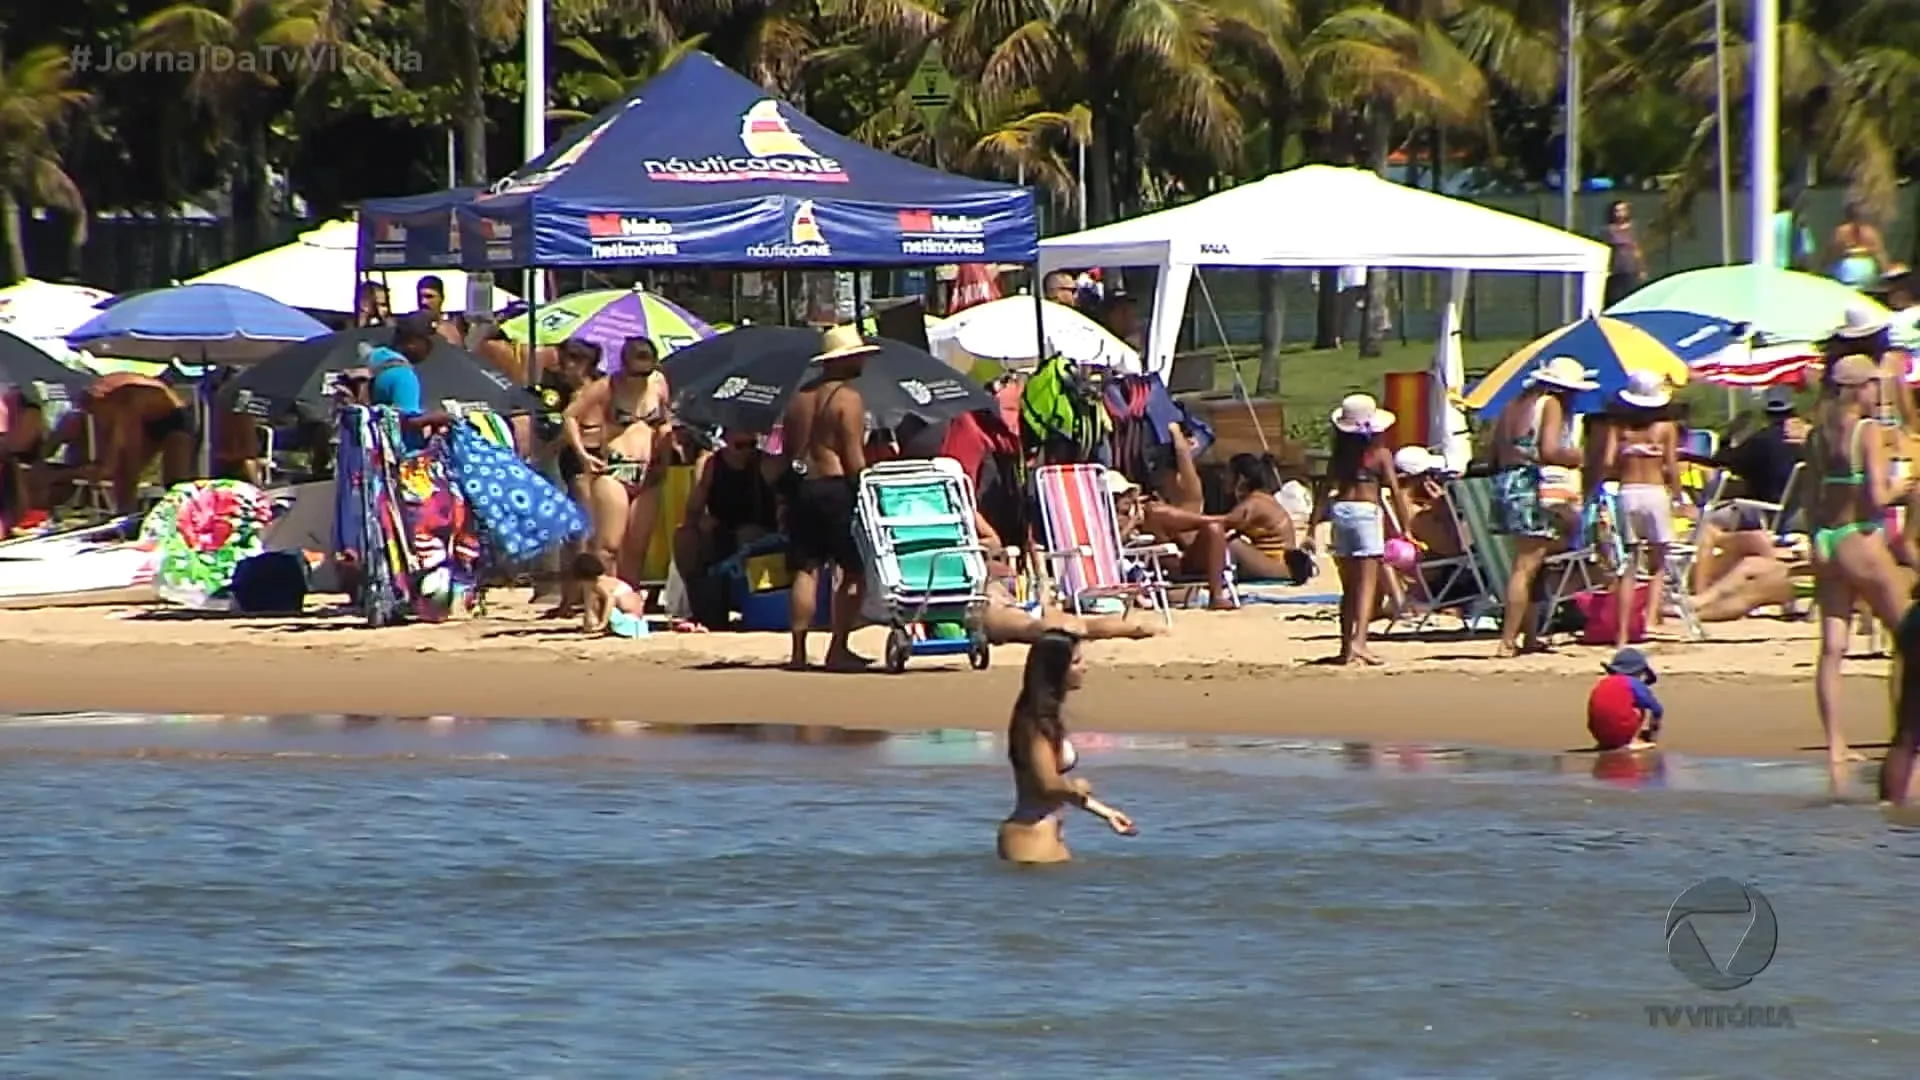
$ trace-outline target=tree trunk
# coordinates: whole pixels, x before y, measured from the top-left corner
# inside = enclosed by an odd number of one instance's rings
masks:
[[[458,109],[461,137],[463,184],[480,185],[487,181],[486,122],[483,89],[483,59],[480,46],[478,0],[463,0],[462,5],[465,17],[462,22],[459,46],[460,92]]]
[[[1112,127],[1104,105],[1093,111],[1090,126],[1090,144],[1088,148],[1086,185],[1089,203],[1089,227],[1110,223],[1113,219],[1115,186],[1113,163],[1114,147],[1111,135]]]
[[[229,250],[225,253],[231,259],[247,257],[259,250],[261,189],[262,185],[261,164],[255,157],[254,123],[251,116],[241,119],[239,139],[233,153],[229,184]]]
[[[1379,357],[1382,353],[1382,340],[1386,327],[1387,278],[1391,268],[1369,266],[1366,277],[1365,299],[1359,336],[1359,354],[1363,357]],[[1392,105],[1378,97],[1369,104],[1367,112],[1368,128],[1367,142],[1371,168],[1379,175],[1386,176],[1393,128]]]
[[[1348,310],[1339,290],[1340,267],[1323,267],[1318,272],[1319,287],[1317,295],[1315,349],[1326,350],[1340,347],[1345,336]],[[1309,152],[1309,159],[1338,164],[1351,164],[1351,117],[1336,109],[1324,133],[1309,129],[1310,145],[1316,149]]]
[[[1282,272],[1275,270],[1260,272],[1261,336],[1261,352],[1256,381],[1255,394],[1262,396],[1278,396],[1280,388],[1280,351],[1284,335],[1284,298]],[[1268,116],[1268,169],[1277,172],[1282,168],[1286,142],[1290,126],[1290,98],[1283,95],[1274,102]]]
[[[0,235],[3,235],[7,260],[9,283],[16,283],[26,278],[28,270],[22,232],[23,226],[20,205],[12,189],[0,185]]]

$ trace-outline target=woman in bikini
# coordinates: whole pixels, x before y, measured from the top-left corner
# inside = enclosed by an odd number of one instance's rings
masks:
[[[1672,397],[1659,377],[1638,371],[1630,373],[1626,387],[1617,394],[1622,409],[1606,427],[1603,456],[1608,471],[1618,475],[1618,525],[1625,548],[1618,565],[1616,592],[1617,616],[1616,649],[1628,646],[1630,617],[1642,566],[1650,580],[1646,623],[1650,632],[1660,624],[1667,557],[1676,537],[1671,509],[1682,500],[1678,459],[1679,427],[1664,413]]]
[[[1379,407],[1371,395],[1349,395],[1331,417],[1335,432],[1328,468],[1332,496],[1316,505],[1308,530],[1310,536],[1321,520],[1330,520],[1333,553],[1341,585],[1341,647],[1335,664],[1359,663],[1376,666],[1384,662],[1370,652],[1367,633],[1383,583],[1381,574],[1388,530],[1382,503],[1383,496],[1393,498],[1394,522],[1407,522],[1412,516],[1399,482],[1391,450],[1380,439],[1394,423],[1394,414]]]
[[[1835,228],[1829,247],[1830,274],[1835,279],[1856,289],[1867,289],[1876,285],[1889,264],[1882,234],[1867,218],[1864,207],[1859,202],[1848,202],[1844,212],[1844,220]]]
[[[1538,620],[1530,619],[1533,585],[1561,530],[1541,498],[1542,466],[1579,469],[1583,457],[1570,438],[1571,413],[1567,401],[1573,394],[1597,389],[1590,373],[1570,357],[1555,357],[1529,376],[1526,390],[1504,408],[1494,426],[1494,531],[1513,538],[1515,555],[1506,586],[1499,657],[1513,656],[1523,647],[1531,651],[1540,647]]]
[[[1275,497],[1281,483],[1271,459],[1247,453],[1233,455],[1228,464],[1235,504],[1225,516],[1229,556],[1241,580],[1288,581],[1303,583],[1313,574],[1312,558],[1298,545],[1293,518]]]
[[[668,380],[658,368],[657,352],[647,338],[629,338],[622,350],[620,370],[581,389],[567,407],[562,424],[566,443],[580,461],[588,478],[588,510],[594,529],[588,550],[599,555],[622,579],[636,583],[657,510],[658,490],[652,463],[665,460],[664,448],[671,429]]]
[[[1902,590],[1898,565],[1881,530],[1886,507],[1895,501],[1885,430],[1872,416],[1879,394],[1878,372],[1872,360],[1858,355],[1843,357],[1828,371],[1821,414],[1809,444],[1808,463],[1819,483],[1811,509],[1814,530],[1811,537],[1821,638],[1816,677],[1816,704],[1827,738],[1830,764],[1862,759],[1849,750],[1838,712],[1842,666],[1857,605],[1864,602],[1889,630],[1900,624],[1908,605]]]
[[[1027,864],[1067,862],[1072,856],[1063,841],[1062,811],[1070,806],[1079,808],[1105,820],[1115,832],[1126,837],[1137,833],[1134,823],[1125,813],[1094,798],[1087,780],[1067,777],[1078,762],[1062,716],[1067,695],[1081,686],[1085,673],[1079,638],[1065,630],[1045,630],[1029,650],[1020,691],[1008,728],[1008,756],[1014,774],[1016,806],[998,830],[997,851],[1002,860]]]

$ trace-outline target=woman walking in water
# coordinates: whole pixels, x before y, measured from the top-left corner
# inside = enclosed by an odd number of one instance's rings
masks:
[[[1660,622],[1668,553],[1676,537],[1671,510],[1682,498],[1678,457],[1678,426],[1665,415],[1671,396],[1659,377],[1643,372],[1630,372],[1626,387],[1617,395],[1623,410],[1606,428],[1604,459],[1619,479],[1617,524],[1625,544],[1616,587],[1617,621],[1616,648],[1626,648],[1642,560],[1650,582],[1647,605],[1647,628],[1652,632]]]
[[[1086,780],[1064,776],[1078,764],[1062,715],[1067,695],[1081,686],[1085,670],[1078,636],[1053,628],[1042,632],[1030,649],[1008,731],[1008,754],[1014,775],[1017,806],[999,828],[997,850],[1002,860],[1029,864],[1067,862],[1071,856],[1063,840],[1062,808],[1075,806],[1103,819],[1117,834],[1130,837],[1138,830],[1125,813],[1094,798]]]
[[[657,509],[656,461],[664,466],[671,419],[668,411],[669,389],[665,375],[658,368],[657,352],[649,339],[634,336],[623,345],[619,370],[580,389],[566,408],[563,421],[564,442],[585,468],[593,533],[588,548],[622,579],[636,585]]]
[[[1529,376],[1526,390],[1502,410],[1493,430],[1493,490],[1496,532],[1514,539],[1515,556],[1506,588],[1499,657],[1514,656],[1523,646],[1530,651],[1540,647],[1538,622],[1530,618],[1533,585],[1560,530],[1541,498],[1542,466],[1578,469],[1582,463],[1580,451],[1572,445],[1568,397],[1598,388],[1590,373],[1570,357],[1555,357]]]
[[[1321,519],[1330,520],[1333,552],[1342,590],[1341,613],[1341,647],[1335,663],[1377,665],[1384,662],[1369,651],[1368,626],[1375,611],[1387,530],[1381,501],[1383,490],[1392,496],[1396,522],[1411,521],[1410,508],[1400,488],[1391,451],[1380,442],[1380,436],[1394,425],[1394,413],[1380,408],[1369,394],[1349,395],[1331,417],[1335,432],[1328,468],[1332,495],[1316,507],[1308,530],[1310,537]]]
[[[1862,758],[1849,750],[1838,712],[1842,668],[1856,607],[1862,601],[1889,630],[1899,625],[1907,607],[1896,562],[1881,530],[1886,508],[1895,500],[1885,430],[1872,416],[1880,392],[1875,363],[1861,355],[1842,357],[1827,373],[1820,416],[1809,443],[1808,464],[1818,477],[1818,492],[1812,507],[1812,544],[1817,606],[1821,616],[1820,650],[1816,674],[1816,705],[1826,735],[1831,765]]]

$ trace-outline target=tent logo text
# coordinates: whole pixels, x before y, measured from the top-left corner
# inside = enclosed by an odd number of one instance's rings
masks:
[[[749,257],[762,259],[817,258],[829,257],[833,254],[831,246],[820,226],[813,199],[796,202],[788,226],[787,242],[783,244],[749,246],[746,253]]]
[[[587,214],[586,222],[591,259],[633,259],[663,256],[677,256],[679,252],[671,223],[654,218],[614,213]]]
[[[986,250],[984,241],[985,221],[976,217],[937,213],[930,210],[902,210],[897,215],[901,252],[913,255],[984,255]]]
[[[676,182],[743,182],[781,180],[798,182],[845,183],[850,179],[839,162],[816,152],[793,130],[774,99],[762,99],[743,115],[739,138],[746,156],[720,154],[694,158],[645,159],[642,164],[649,179]]]
[[[399,221],[380,221],[376,223],[374,247],[371,260],[374,265],[400,265],[406,262],[407,227]]]

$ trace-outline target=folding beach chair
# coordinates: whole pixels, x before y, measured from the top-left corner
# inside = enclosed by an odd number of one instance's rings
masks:
[[[1491,477],[1474,477],[1455,480],[1449,489],[1467,529],[1465,537],[1469,551],[1478,562],[1480,573],[1494,606],[1504,608],[1505,592],[1514,562],[1513,540],[1494,531],[1494,493]],[[1594,590],[1592,567],[1598,556],[1590,542],[1567,552],[1551,555],[1545,561],[1535,588],[1546,593],[1536,630],[1544,638],[1558,608],[1581,592]],[[1551,588],[1540,590],[1541,582],[1551,582]]]
[[[1422,556],[1411,579],[1390,571],[1398,582],[1392,616],[1384,632],[1390,634],[1403,624],[1411,632],[1421,632],[1442,609],[1460,613],[1462,631],[1472,630],[1477,615],[1499,602],[1490,593],[1478,561],[1473,554],[1469,531],[1448,488],[1442,490],[1441,509],[1452,515],[1456,533],[1463,541],[1463,553],[1448,557]],[[1398,531],[1405,534],[1391,505],[1386,503],[1385,512]]]
[[[1181,554],[1174,544],[1129,543],[1121,535],[1104,467],[1096,464],[1042,466],[1033,475],[1041,517],[1043,550],[1039,553],[1054,578],[1063,606],[1080,612],[1088,602],[1103,599],[1145,600],[1171,626],[1167,581],[1159,560]]]

